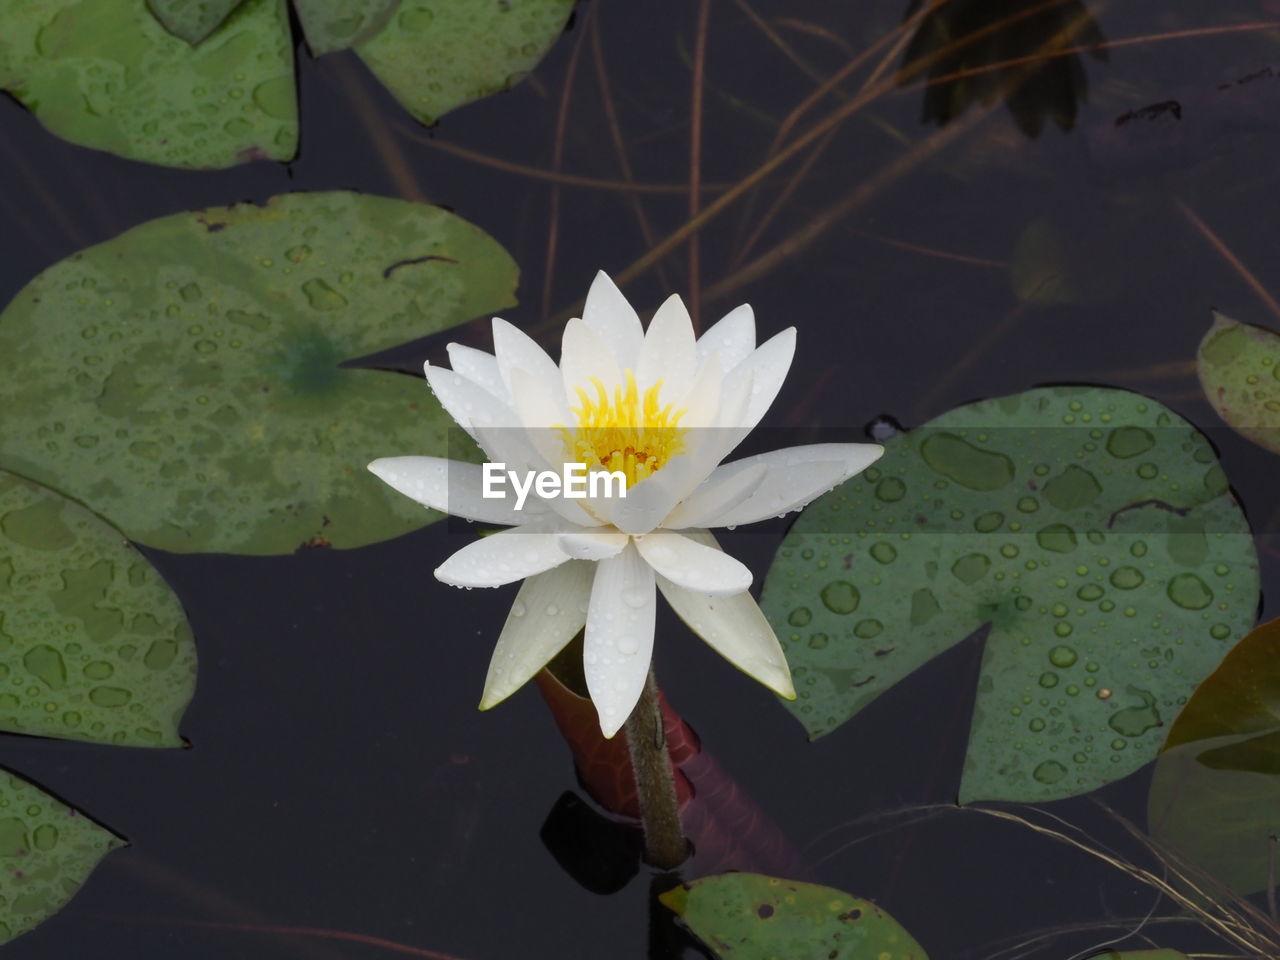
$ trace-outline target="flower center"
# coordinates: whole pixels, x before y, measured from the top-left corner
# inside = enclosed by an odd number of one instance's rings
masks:
[[[674,404],[660,405],[659,396],[662,380],[640,393],[632,370],[626,369],[623,384],[614,388],[612,397],[599,378],[590,378],[597,394],[593,397],[581,387],[575,389],[581,405],[571,408],[578,422],[576,427],[557,427],[564,439],[566,462],[585,462],[588,472],[601,470],[622,472],[629,487],[647,478],[684,450],[684,439],[688,429],[677,425],[687,410],[674,408]]]

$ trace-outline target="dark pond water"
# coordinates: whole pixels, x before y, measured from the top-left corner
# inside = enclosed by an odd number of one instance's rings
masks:
[[[542,826],[565,791],[579,791],[567,751],[532,688],[487,715],[475,710],[488,658],[511,596],[456,591],[435,583],[430,571],[464,539],[444,524],[375,547],[270,558],[153,555],[188,609],[201,653],[198,694],[181,728],[191,750],[143,751],[3,736],[0,763],[81,807],[132,843],[106,859],[65,912],[4,949],[6,958],[347,958],[410,955],[481,959],[697,955],[669,924],[651,922],[649,871],[642,869],[614,895],[582,888],[542,841]],[[1125,142],[1114,120],[1131,109],[1208,90],[1277,60],[1280,28],[1115,44],[1104,61],[1084,54],[1028,84],[1012,106],[975,104],[939,127],[963,91],[926,97],[919,87],[884,97],[843,124],[766,222],[799,165],[786,166],[707,227],[700,246],[703,319],[750,301],[764,333],[799,327],[798,359],[768,422],[800,442],[835,430],[855,434],[880,413],[916,425],[963,401],[1058,382],[1095,382],[1149,393],[1209,432],[1260,539],[1267,618],[1277,616],[1280,491],[1273,457],[1224,429],[1201,396],[1190,361],[1214,306],[1242,320],[1275,326],[1264,305],[1185,213],[1194,210],[1270,291],[1280,292],[1279,83],[1210,109],[1173,136],[1152,122]],[[494,235],[521,264],[520,306],[506,316],[527,329],[572,308],[599,267],[618,274],[687,218],[688,196],[582,188],[499,168],[444,149],[459,146],[505,163],[552,171],[561,101],[567,103],[559,164],[565,172],[611,180],[622,177],[609,130],[602,69],[637,181],[680,185],[689,182],[690,84],[697,4],[664,0],[643,4],[588,3],[529,83],[450,115],[430,134],[415,125],[346,54],[300,62],[304,142],[297,162],[198,174],[147,167],[59,142],[12,100],[0,101],[0,295],[6,303],[33,275],[66,255],[155,216],[297,190],[348,188],[440,202]],[[813,745],[768,692],[726,665],[662,610],[656,664],[662,687],[718,760],[798,850],[811,877],[882,903],[935,957],[984,958],[1038,932],[1067,929],[1038,955],[1064,957],[1102,942],[1152,909],[1152,892],[1097,861],[976,813],[918,810],[955,801],[980,646],[973,638]],[[901,22],[902,3],[711,2],[701,151],[706,203],[762,163],[783,120],[817,85]],[[1107,41],[1280,19],[1275,3],[1241,0],[1208,5],[1129,0],[1090,11]],[[1049,807],[1104,842],[1126,842],[1095,799],[1142,823],[1149,768],[1097,794]],[[1034,277],[1069,292],[1020,303],[1008,267],[1025,232],[1038,222],[1063,253]],[[692,285],[684,246],[625,287],[643,313]],[[777,522],[727,535],[726,546],[762,577],[786,525]],[[1010,3],[951,0],[964,30],[1008,14]],[[797,130],[840,107],[879,55],[803,118]],[[1033,51],[1044,36],[1029,28],[980,55],[1005,59]],[[1189,925],[1164,928],[1162,943],[1191,951],[1203,938]],[[408,371],[444,344],[402,348],[394,361]],[[592,850],[597,835],[573,825],[567,847]],[[332,936],[282,935],[282,927],[332,931]],[[776,249],[763,270],[736,271]]]

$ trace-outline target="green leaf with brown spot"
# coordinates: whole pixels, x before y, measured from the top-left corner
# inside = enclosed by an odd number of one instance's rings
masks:
[[[1148,828],[1156,838],[1243,895],[1267,889],[1274,836],[1280,835],[1280,673],[1280,619],[1258,626],[1227,655],[1220,666],[1199,687],[1176,718],[1157,764],[1148,801]]]
[[[355,47],[357,54],[409,112],[424,123],[433,123],[450,110],[474,100],[510,88],[534,68],[562,32],[576,0],[453,0],[448,4],[423,0],[404,0],[382,30]]]
[[[18,776],[0,771],[0,944],[10,940],[35,927],[67,904],[104,855],[124,844],[123,840]]]
[[[1181,703],[1253,624],[1260,587],[1253,539],[1208,441],[1192,426],[1154,400],[1116,389],[1056,387],[970,404],[889,440],[877,465],[806,507],[783,543],[766,579],[761,603],[785,648],[799,695],[789,706],[814,738],[830,732],[928,661],[989,623],[959,799],[1040,802],[1085,792],[1132,772],[1154,758]]]
[[[400,4],[401,0],[292,0],[313,56],[318,56],[355,45],[375,34],[383,28]]]
[[[180,746],[178,723],[195,690],[196,651],[182,605],[148,561],[113,528],[84,507],[23,478],[0,470],[0,691],[0,731],[135,746]]]
[[[200,43],[216,29],[243,0],[147,0],[147,4],[152,13],[170,33],[193,45]]]
[[[1270,330],[1237,322],[1215,311],[1213,324],[1201,343],[1197,355],[1197,367],[1202,388],[1206,397],[1222,419],[1239,433],[1255,443],[1274,452],[1280,452],[1280,335]]]
[[[88,504],[136,541],[176,552],[284,553],[311,541],[351,548],[415,530],[439,517],[388,488],[365,470],[372,458],[409,452],[447,455],[452,422],[419,378],[339,364],[512,305],[517,266],[490,236],[441,208],[349,193],[283,195],[262,207],[247,204],[164,217],[75,255],[35,278],[0,315],[0,464]]]
[[[166,30],[141,0],[8,0],[0,19],[0,86],[26,105],[51,132],[71,142],[147,162],[187,168],[225,168],[259,157],[286,160],[295,155],[297,140],[297,112],[289,22],[284,0],[247,0],[196,48]]]
[[[687,927],[718,957],[736,960],[779,960],[787,958],[843,956],[881,960],[928,960],[925,951],[892,917],[876,905],[833,888],[750,873],[729,873],[697,879],[658,896],[660,901],[679,916]]]

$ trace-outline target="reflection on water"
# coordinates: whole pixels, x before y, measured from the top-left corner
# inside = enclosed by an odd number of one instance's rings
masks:
[[[1108,60],[1106,50],[1098,47],[1106,38],[1087,7],[1079,0],[1049,0],[1029,5],[1021,0],[951,0],[942,4],[931,1],[906,49],[898,80],[903,86],[928,78],[921,113],[922,121],[942,125],[963,114],[973,104],[989,105],[1002,99],[1021,131],[1028,137],[1038,137],[1047,120],[1065,131],[1074,127],[1080,104],[1088,99],[1088,78],[1079,52],[1085,50],[1098,61]],[[903,19],[910,21],[925,11],[927,0],[912,0]]]

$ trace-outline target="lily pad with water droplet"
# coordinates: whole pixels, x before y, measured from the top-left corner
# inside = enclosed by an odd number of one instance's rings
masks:
[[[697,879],[660,895],[659,900],[679,916],[686,926],[718,957],[740,960],[770,960],[781,957],[827,957],[835,955],[883,960],[927,960],[927,954],[911,935],[879,906],[833,888],[750,873],[730,873]]]
[[[10,468],[90,505],[133,540],[176,552],[287,553],[308,542],[349,548],[400,535],[438,518],[369,475],[365,465],[375,457],[406,452],[448,454],[449,419],[419,378],[339,364],[510,306],[518,269],[500,245],[482,231],[438,207],[348,193],[283,195],[260,207],[249,204],[162,217],[67,259],[34,279],[0,315],[0,467]]]
[[[80,505],[16,475],[0,470],[0,731],[135,746],[181,746],[177,725],[195,689],[196,654],[191,632],[180,603],[149,562],[112,527]]]
[[[0,944],[10,940],[35,927],[68,903],[101,859],[112,850],[125,844],[123,840],[48,794],[16,776],[0,771],[0,878]]]
[[[382,30],[402,0],[292,0],[312,54],[317,56],[352,46]]]
[[[1253,622],[1258,598],[1257,560],[1246,520],[1231,494],[1208,441],[1188,423],[1152,399],[1119,390],[1059,386],[959,407],[916,430],[889,439],[881,462],[807,507],[784,541],[766,580],[762,604],[786,650],[799,696],[789,707],[815,738],[830,732],[932,658],[989,624],[961,789],[960,800],[1046,801],[1087,791],[1132,772],[1154,757],[1179,706]]]
[[[1280,718],[1275,711],[1280,699],[1280,619],[1258,626],[1234,648],[1194,693],[1174,722],[1153,777],[1148,806],[1148,829],[1156,838],[1242,895],[1266,890],[1274,837],[1280,835]]]
[[[169,32],[193,45],[200,43],[216,29],[243,0],[147,0],[147,4],[152,13]]]
[[[1207,399],[1224,421],[1246,438],[1274,452],[1280,453],[1280,335],[1270,330],[1240,323],[1215,311],[1214,323],[1200,344],[1197,356],[1197,366],[1201,385]]]
[[[247,0],[196,48],[166,30],[141,0],[9,0],[0,16],[0,86],[26,105],[51,132],[69,141],[146,162],[189,168],[223,168],[260,157],[283,160],[294,156],[297,140],[297,114],[289,20],[284,0]]]
[[[422,0],[404,0],[380,32],[355,47],[357,54],[408,111],[423,123],[433,123],[445,113],[465,103],[510,88],[532,70],[564,28],[576,0],[454,0],[447,4]]]

